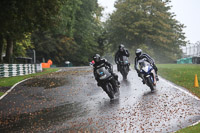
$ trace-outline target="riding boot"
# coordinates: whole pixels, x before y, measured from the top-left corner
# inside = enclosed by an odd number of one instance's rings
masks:
[[[156,81],[159,81],[158,75],[156,73]]]
[[[120,87],[120,83],[117,79],[116,82],[117,87]]]
[[[114,78],[114,79],[118,80],[118,75],[112,72],[111,73]]]
[[[142,80],[143,84],[145,84],[145,80],[143,78]]]
[[[120,67],[118,63],[117,65],[117,70],[119,73],[119,67]]]
[[[118,80],[118,75],[112,72],[111,73],[114,78],[113,77],[114,83],[113,81],[114,85],[116,85],[118,87],[120,87],[120,82]]]
[[[142,78],[142,83],[145,84],[145,80],[143,76],[143,75],[138,76]]]
[[[156,76],[156,81],[159,81],[158,74],[157,76],[157,71],[155,71],[156,75],[155,78]]]

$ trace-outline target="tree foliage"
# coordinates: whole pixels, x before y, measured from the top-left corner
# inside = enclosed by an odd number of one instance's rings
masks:
[[[80,60],[76,60],[80,62],[79,63],[83,64],[89,61],[89,58],[91,61],[91,57],[96,53],[101,53],[103,49],[100,49],[100,46],[104,45],[100,42],[97,41],[101,39],[101,35],[103,31],[103,30],[98,19],[99,15],[102,15],[97,13],[99,13],[98,10],[100,10],[99,8],[96,0],[82,0],[82,5],[80,6],[80,10],[76,13],[75,28],[74,38],[77,43],[80,47],[79,51],[78,52],[82,54],[78,55],[78,56]]]
[[[4,62],[10,63],[12,57],[19,56],[25,56],[26,50],[34,48],[35,49],[38,62],[50,59],[56,64],[63,65],[65,61],[69,61],[76,65],[87,65],[94,53],[104,54],[105,47],[113,51],[121,42],[129,48],[131,53],[139,46],[155,58],[160,61],[170,62],[180,56],[181,52],[179,46],[183,45],[187,42],[184,41],[185,37],[183,31],[184,25],[180,24],[174,17],[174,14],[170,12],[169,0],[119,0],[115,3],[116,11],[111,16],[104,26],[100,20],[100,19],[103,8],[98,5],[97,0],[33,0],[0,0],[0,54],[1,56],[3,51],[6,52],[6,58]],[[2,55],[0,58],[0,62],[2,62]],[[106,55],[110,57],[108,53]]]
[[[62,65],[65,61],[69,61],[76,65],[86,65],[90,61],[95,52],[102,53],[103,49],[102,35],[103,29],[98,18],[100,17],[101,13],[101,7],[99,7],[96,0],[73,0],[75,1],[68,0],[64,0],[62,5],[60,14],[56,17],[60,20],[59,21],[56,26],[52,27],[47,31],[44,32],[40,31],[35,32],[32,37],[36,51],[40,56],[40,61],[42,57],[46,59],[50,58],[57,64]]]
[[[47,0],[33,0],[35,1],[29,0],[19,0],[21,1],[15,0],[1,0],[0,3],[0,33],[2,37],[1,40],[6,40],[7,44],[6,53],[6,58],[5,62],[10,63],[13,52],[13,45],[18,44],[15,42],[24,40],[26,35],[27,34],[32,33],[34,30],[39,29],[46,29],[53,25],[54,25],[56,19],[52,19],[52,16],[54,16],[59,12],[61,3],[61,0],[51,0],[51,3]],[[0,49],[3,49],[3,44],[1,44]],[[2,51],[0,51],[0,55],[2,55]]]
[[[174,17],[174,14],[170,12],[169,0],[118,0],[115,4],[116,10],[110,17],[110,18],[107,22],[109,41],[110,45],[111,43],[113,48],[120,44],[118,43],[123,43],[130,48],[135,49],[139,47],[146,51],[160,62],[171,62],[181,55],[181,50],[178,46],[185,45],[185,37],[183,31],[184,25],[180,24]]]

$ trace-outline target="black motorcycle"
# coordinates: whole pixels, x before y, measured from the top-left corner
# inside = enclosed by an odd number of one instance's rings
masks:
[[[123,77],[123,79],[127,79],[127,77],[129,70],[129,64],[130,64],[128,60],[128,57],[124,56],[122,56],[122,57],[119,61],[119,68],[120,66],[119,70]]]
[[[143,76],[145,84],[146,84],[150,87],[151,91],[154,91],[156,87],[156,76],[155,71],[150,63],[145,60],[141,59],[143,60],[140,60],[138,61],[140,69],[140,73],[142,77]]]
[[[102,84],[102,86],[101,86],[103,89],[107,94],[110,98],[111,99],[113,99],[116,95],[117,97],[117,93],[119,96],[119,87],[117,87],[117,83],[116,80],[111,74],[106,67],[102,66],[104,67],[100,67],[96,69],[96,72],[99,79],[99,82],[103,83]]]

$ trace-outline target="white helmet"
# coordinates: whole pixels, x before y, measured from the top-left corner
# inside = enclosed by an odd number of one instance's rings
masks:
[[[120,44],[119,47],[119,49],[121,52],[124,51],[124,47],[125,48],[123,44]]]
[[[142,50],[141,49],[137,49],[135,53],[137,57],[140,57],[142,54]]]
[[[93,59],[95,62],[99,62],[101,60],[101,56],[99,54],[95,54],[93,57]]]

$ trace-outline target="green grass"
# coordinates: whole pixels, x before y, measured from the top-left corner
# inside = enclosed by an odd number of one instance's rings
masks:
[[[25,79],[32,77],[38,76],[39,75],[43,75],[49,73],[54,72],[60,69],[56,68],[46,68],[42,70],[44,71],[42,72],[36,73],[22,76],[18,76],[12,77],[1,78],[0,83],[0,87],[10,87],[14,85],[16,83]]]
[[[187,89],[192,93],[198,97],[200,98],[200,87],[196,88],[194,86],[194,82],[195,74],[197,74],[198,80],[199,82],[200,78],[200,65],[184,64],[160,64],[158,65],[157,65],[159,70],[158,73],[159,75],[168,80],[173,82],[174,83]]]
[[[5,93],[2,92],[0,92],[0,96],[1,96]]]
[[[192,93],[198,97],[200,98],[200,87],[196,88],[194,86],[194,82],[195,74],[197,74],[199,84],[200,78],[200,65],[188,64],[158,64],[158,74],[164,78],[174,83],[187,89]],[[200,124],[197,124],[197,125],[185,128],[178,131],[176,132],[179,133],[200,133]]]
[[[188,127],[180,130],[175,133],[200,133],[200,124],[196,124],[198,125]]]
[[[42,75],[49,73],[54,72],[60,69],[56,68],[45,68],[44,67],[43,72],[36,73],[22,76],[18,76],[12,77],[1,78],[0,83],[0,87],[10,87],[17,83],[18,82],[22,81],[23,80],[28,78],[37,76]],[[2,92],[0,92],[0,96],[1,96],[5,93]]]

